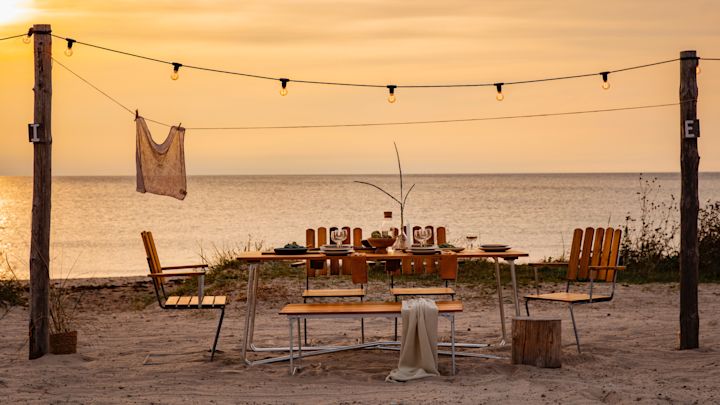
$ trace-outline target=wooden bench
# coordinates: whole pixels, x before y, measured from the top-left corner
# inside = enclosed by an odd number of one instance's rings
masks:
[[[289,346],[290,374],[294,374],[295,370],[294,364],[293,345],[294,323],[297,322],[298,330],[298,352],[297,359],[299,360],[303,357],[302,350],[302,329],[299,321],[310,318],[328,318],[326,319],[377,317],[401,318],[402,302],[343,302],[341,303],[306,303],[288,304],[282,308],[279,314],[288,316],[289,325]],[[451,326],[451,342],[452,374],[455,375],[455,313],[464,311],[462,301],[444,301],[436,303],[438,310],[438,315],[449,319]],[[360,348],[372,347],[373,343],[367,344],[354,345],[314,351],[313,355]]]

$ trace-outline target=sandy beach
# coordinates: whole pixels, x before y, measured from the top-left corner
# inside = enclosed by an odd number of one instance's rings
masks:
[[[673,284],[621,285],[613,302],[581,307],[576,311],[584,353],[577,354],[567,309],[560,305],[534,305],[534,314],[559,315],[563,320],[562,369],[548,369],[511,365],[509,359],[459,358],[457,376],[450,376],[450,357],[440,356],[441,376],[408,383],[387,383],[383,379],[397,364],[397,351],[361,350],[305,358],[302,370],[295,376],[288,375],[287,363],[246,367],[240,359],[240,341],[244,318],[244,291],[233,294],[223,327],[216,361],[210,362],[208,352],[217,319],[216,311],[163,311],[152,299],[151,287],[145,278],[73,279],[74,294],[83,294],[78,317],[79,333],[78,353],[73,355],[48,355],[36,361],[27,361],[27,308],[14,308],[0,323],[0,396],[3,403],[435,403],[517,403],[531,401],[545,403],[712,403],[720,400],[716,385],[720,382],[720,316],[720,286],[706,283],[700,286],[701,350],[676,351],[678,323],[678,286]],[[299,302],[300,284],[297,279],[279,278],[262,282],[255,341],[262,346],[287,345],[287,321],[276,314],[285,302]],[[459,287],[459,295],[465,303],[465,311],[456,318],[459,341],[499,342],[500,330],[494,289]],[[310,324],[310,337],[314,344],[351,343],[359,339],[359,322],[352,320],[315,321]],[[391,338],[391,321],[384,319],[366,320],[367,339]],[[510,346],[495,347],[478,351],[509,357]],[[378,282],[370,285],[371,299],[381,299],[384,285]],[[449,339],[449,323],[439,320],[439,337],[443,340]],[[511,312],[510,299],[506,299],[506,314]]]

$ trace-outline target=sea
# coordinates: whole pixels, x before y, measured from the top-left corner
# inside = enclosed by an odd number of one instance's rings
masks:
[[[356,181],[371,182],[397,197],[400,192],[398,175],[270,175],[234,176],[188,176],[188,196],[182,201],[169,197],[135,192],[135,177],[54,177],[52,188],[51,278],[111,277],[145,275],[148,270],[140,232],[152,230],[162,264],[167,266],[200,263],[202,257],[212,258],[217,252],[281,246],[292,241],[304,244],[306,228],[340,226],[361,227],[366,236],[381,226],[384,211],[393,211],[393,220],[399,224],[399,205],[377,189]],[[479,234],[479,243],[503,243],[530,253],[530,260],[558,257],[568,250],[573,228],[591,226],[625,226],[628,215],[637,218],[641,212],[641,196],[660,206],[679,202],[681,176],[677,173],[616,173],[612,174],[495,174],[405,175],[404,190],[414,185],[406,201],[406,224],[447,226],[449,240],[460,247],[466,245],[468,234]],[[31,225],[32,177],[0,177],[0,252],[18,277],[27,279]],[[720,173],[700,173],[699,185],[701,206],[708,200],[720,200]],[[673,210],[671,217],[679,220],[679,214]]]

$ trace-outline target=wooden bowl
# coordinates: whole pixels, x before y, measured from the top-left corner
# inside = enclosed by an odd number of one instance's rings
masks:
[[[391,246],[396,242],[396,238],[368,238],[367,241],[376,249],[375,252],[381,254],[387,253],[387,248]]]

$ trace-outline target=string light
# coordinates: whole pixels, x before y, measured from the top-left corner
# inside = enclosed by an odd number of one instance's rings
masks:
[[[33,29],[31,26],[28,31],[26,37],[25,35],[22,39],[23,43],[28,44],[31,42],[31,38],[33,34]]]
[[[73,55],[73,45],[76,41],[76,40],[69,38],[66,39],[67,43],[67,47],[65,51],[64,50],[65,55],[69,57]]]
[[[281,87],[280,94],[281,96],[285,96],[288,94],[287,85],[288,81],[289,83],[289,79],[285,78],[281,78],[279,79],[281,82]]]
[[[504,100],[504,96],[502,92],[502,87],[504,83],[495,83],[496,91],[497,89],[496,100],[498,101],[502,101]]]
[[[600,75],[602,76],[603,84],[602,82],[602,87],[604,90],[608,90],[610,87],[610,83],[608,82],[608,78],[609,72],[605,71],[607,72],[601,72]]]
[[[179,76],[179,70],[183,65],[180,63],[174,62],[170,63],[173,65],[173,71],[171,75],[171,79],[174,80],[178,80]]]
[[[389,92],[388,98],[387,99],[389,103],[395,103],[396,101],[397,100],[395,95],[394,92],[397,87],[396,85],[387,85],[386,87],[388,88]]]

